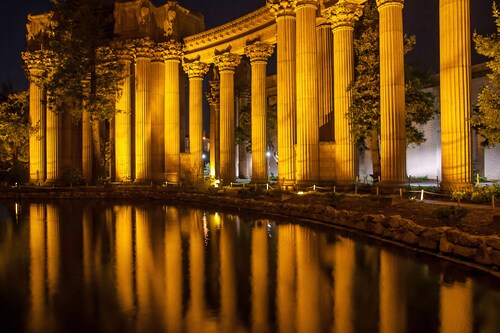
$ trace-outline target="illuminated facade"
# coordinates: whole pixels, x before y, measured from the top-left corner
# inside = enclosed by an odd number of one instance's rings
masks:
[[[238,97],[235,93],[235,74],[244,56],[249,58],[251,66],[252,146],[252,180],[258,183],[267,181],[268,162],[265,111],[265,71],[270,56],[277,51],[277,121],[278,183],[283,186],[323,184],[351,184],[358,175],[358,163],[349,123],[345,116],[352,99],[347,88],[353,80],[353,26],[362,13],[363,0],[268,0],[266,6],[226,24],[204,31],[203,17],[193,13],[171,0],[158,8],[148,1],[133,0],[126,2],[115,2],[115,21],[116,51],[130,78],[124,82],[111,129],[110,142],[114,143],[110,176],[116,181],[196,181],[202,178],[203,102],[204,93],[210,103],[210,174],[228,183],[249,171],[237,171],[238,152],[235,146],[236,101]],[[470,125],[470,35],[469,0],[440,0],[442,145],[443,184],[447,186],[470,183],[472,171]],[[380,18],[381,118],[381,140],[382,186],[395,187],[404,184],[407,176],[406,157],[403,40],[402,16],[404,0],[377,0]],[[65,115],[54,115],[47,111],[43,99],[46,94],[37,83],[37,76],[49,57],[42,50],[23,53],[30,78],[30,114],[32,121],[40,124],[40,132],[30,138],[30,178],[34,183],[57,180],[65,162],[81,169],[86,179],[92,179],[92,155],[89,146],[88,115],[83,115],[81,126],[68,131]],[[44,29],[47,19],[43,15],[29,17],[29,39]],[[186,122],[189,126],[190,153],[181,153]],[[205,78],[210,80],[210,91],[204,92],[202,82]],[[65,149],[66,142],[72,142],[79,149]],[[184,121],[184,109],[188,110],[188,122]],[[452,42],[462,35],[463,42]],[[185,94],[184,86],[189,86],[189,93]]]

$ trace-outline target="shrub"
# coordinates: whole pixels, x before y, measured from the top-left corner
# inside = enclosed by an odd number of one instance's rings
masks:
[[[63,167],[60,179],[61,185],[65,186],[82,185],[85,183],[84,179],[80,170],[80,169],[77,168],[70,165],[67,165]]]
[[[468,209],[461,207],[452,206],[450,207],[445,207],[436,209],[432,214],[439,219],[447,223],[447,225],[452,226],[456,226],[460,223],[461,219],[467,215],[469,211]]]

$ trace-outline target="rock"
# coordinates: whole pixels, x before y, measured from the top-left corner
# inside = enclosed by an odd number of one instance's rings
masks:
[[[435,240],[424,236],[421,236],[419,240],[418,246],[422,248],[423,248],[435,251],[438,250],[438,241]]]
[[[402,241],[408,244],[412,244],[413,245],[418,243],[420,238],[411,231],[408,231],[403,234]]]
[[[376,223],[373,228],[373,232],[378,235],[382,235],[383,234],[385,230],[384,226],[380,223]]]
[[[430,228],[428,228],[424,227],[417,224],[413,224],[408,226],[408,230],[409,230],[415,234],[417,235],[421,235],[422,234]]]
[[[500,250],[500,237],[496,236],[487,236],[489,237],[485,237],[486,243],[487,245],[492,247],[493,248],[497,250]]]
[[[446,254],[453,254],[453,250],[454,246],[447,238],[446,233],[442,233],[440,239],[439,251]]]
[[[385,220],[385,216],[382,214],[368,214],[364,215],[364,220],[368,222],[380,223]]]
[[[491,265],[492,259],[491,261],[491,256],[492,248],[488,247],[484,244],[480,244],[482,245],[477,249],[477,251],[476,255],[474,259],[477,263],[485,265]]]
[[[456,230],[451,229],[446,232],[447,237],[449,241],[455,244],[460,245],[467,247],[478,247],[482,242],[480,238],[476,236],[473,236],[469,235],[457,230]]]
[[[456,245],[453,250],[454,254],[468,259],[472,259],[476,256],[477,252],[477,248],[473,248],[459,245]]]
[[[399,228],[402,224],[403,223],[402,220],[403,220],[400,215],[393,215],[395,216],[391,216],[389,220],[389,226],[394,229],[395,229]]]
[[[492,264],[496,265],[496,266],[500,267],[500,251],[496,250],[492,250],[491,254],[491,258]]]
[[[422,236],[425,238],[432,240],[436,242],[440,241],[442,230],[438,230],[434,228],[430,228],[428,229],[422,233]]]

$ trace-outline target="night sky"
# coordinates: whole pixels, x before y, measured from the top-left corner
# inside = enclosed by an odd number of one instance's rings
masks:
[[[25,27],[28,13],[39,14],[51,9],[53,4],[48,0],[0,0],[0,83],[11,82],[16,90],[27,88],[28,84],[23,72],[20,53],[26,48],[25,36],[26,32]],[[439,67],[438,0],[405,0],[404,18],[405,32],[409,34],[415,34],[417,38],[417,45],[408,60],[421,69],[429,68],[437,71]],[[227,22],[265,5],[265,0],[178,0],[182,6],[194,11],[199,11],[204,14],[206,27],[210,28]],[[491,12],[492,0],[471,0],[471,29],[483,34],[493,32],[495,27]],[[473,64],[485,60],[474,55]],[[162,5],[166,0],[152,0],[157,5]]]

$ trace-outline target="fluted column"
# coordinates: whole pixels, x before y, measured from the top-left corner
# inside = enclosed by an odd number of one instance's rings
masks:
[[[61,132],[60,130],[61,114],[53,110],[47,110],[46,117],[46,152],[47,174],[46,181],[51,182],[56,181],[60,175],[60,157],[61,143],[60,138]]]
[[[316,14],[319,1],[313,0],[296,0],[296,58],[297,110],[297,134],[296,157],[296,182],[300,185],[310,185],[319,181],[319,115],[317,59],[316,40]]]
[[[215,56],[215,64],[218,68],[220,73],[220,177],[224,184],[234,181],[236,177],[235,166],[235,130],[234,97],[234,71],[241,61],[241,56],[228,52]]]
[[[92,117],[91,112],[83,109],[82,116],[82,176],[87,182],[92,180],[93,162],[93,153],[92,130],[92,123],[91,125]]]
[[[317,36],[317,47],[318,69],[318,83],[319,87],[318,91],[319,107],[319,141],[334,141],[334,127],[333,118],[334,114],[333,95],[333,42],[332,28],[330,24],[321,24],[316,28]]]
[[[279,159],[278,168],[278,183],[283,186],[295,185],[295,150],[294,145],[296,141],[296,83],[295,79],[296,67],[296,38],[295,2],[286,0],[267,0],[267,4],[276,17],[277,27],[277,90],[278,108],[277,112],[278,154]]]
[[[210,177],[219,177],[219,136],[220,114],[220,95],[219,97],[220,82],[216,80],[213,80],[209,82],[211,89],[206,96],[208,101],[210,105]]]
[[[159,44],[155,49],[151,64],[151,72],[149,84],[150,85],[149,94],[149,106],[151,114],[151,175],[152,179],[159,181],[163,180],[164,162],[164,147],[165,143],[164,136],[164,123],[165,83],[165,68],[163,56],[163,48]]]
[[[37,51],[35,52],[25,52],[22,56],[29,74],[29,113],[31,125],[36,127],[36,132],[30,133],[29,140],[29,173],[30,181],[35,182],[44,180],[46,176],[45,153],[45,109],[44,105],[45,97],[43,89],[40,80],[44,72],[43,64],[44,62],[43,51]]]
[[[406,142],[405,121],[406,117],[405,100],[404,57],[403,34],[403,22],[402,13],[404,0],[377,0],[379,15],[380,65],[380,112],[381,130],[380,147],[381,169],[381,186],[389,187],[401,185],[406,182]]]
[[[179,79],[180,61],[182,54],[182,44],[173,40],[164,43],[165,71],[165,114],[164,118],[165,124],[164,130],[165,134],[165,180],[172,182],[178,182],[180,169],[180,142],[184,139],[180,137],[180,96]]]
[[[203,179],[203,161],[202,157],[203,151],[203,94],[202,87],[204,75],[208,72],[209,68],[207,64],[197,61],[190,62],[186,61],[183,65],[184,71],[188,74],[189,80],[189,127],[190,149],[192,180],[194,181]]]
[[[153,43],[147,38],[136,40],[135,47],[135,76],[136,80],[135,85],[135,180],[139,182],[149,180],[151,176],[151,112],[148,100],[149,91],[150,91],[151,60],[153,49]]]
[[[121,90],[121,94],[116,104],[115,125],[115,178],[119,181],[131,181],[132,177],[132,132],[131,128],[132,114],[132,106],[131,81],[131,66],[133,58],[133,53],[130,47],[125,46],[118,50],[118,55],[123,71],[123,80]]]
[[[335,147],[336,180],[339,185],[346,185],[353,182],[355,178],[356,172],[355,149],[350,125],[347,117],[351,103],[351,94],[348,87],[353,83],[354,75],[354,58],[353,35],[354,24],[362,13],[361,5],[353,1],[349,2],[344,1],[338,3],[327,10],[325,14],[332,24],[334,44],[333,48],[334,52],[333,60],[334,64],[334,128],[336,148]]]
[[[450,186],[459,186],[471,183],[472,172],[470,115],[471,111],[471,67],[470,24],[470,0],[439,0],[440,44],[440,90],[441,124],[442,188],[448,191]]]
[[[257,42],[249,45],[245,48],[245,52],[251,60],[251,129],[252,151],[252,182],[257,183],[266,183],[268,178],[267,167],[267,114],[266,91],[266,67],[268,59],[272,54],[275,45],[269,45],[261,42]]]

